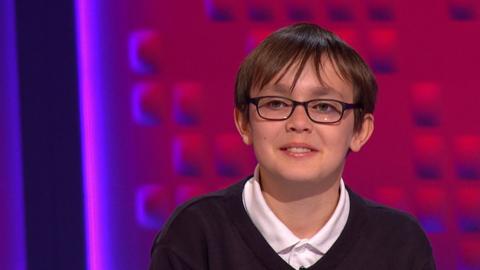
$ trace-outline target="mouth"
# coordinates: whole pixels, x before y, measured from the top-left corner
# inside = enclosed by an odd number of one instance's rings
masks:
[[[286,145],[280,148],[280,150],[288,154],[295,156],[303,156],[319,151],[313,147],[309,145],[303,144],[288,144],[290,145]]]

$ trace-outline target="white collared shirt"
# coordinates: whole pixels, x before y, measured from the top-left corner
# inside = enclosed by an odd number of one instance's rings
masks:
[[[249,216],[257,228],[269,244],[279,256],[295,269],[302,267],[309,267],[322,257],[331,247],[340,235],[347,221],[350,208],[350,200],[342,178],[340,182],[340,194],[338,203],[332,215],[325,225],[310,239],[301,239],[295,236],[278,218],[267,205],[262,193],[259,181],[259,166],[257,165],[253,177],[248,180],[245,185],[242,194],[243,204]]]

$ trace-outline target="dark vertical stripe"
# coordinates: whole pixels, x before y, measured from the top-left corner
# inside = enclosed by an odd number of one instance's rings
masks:
[[[36,1],[16,0],[17,39],[19,71],[24,188],[28,269],[64,270],[85,269],[85,255],[82,176],[76,55],[74,4],[74,0],[42,0]]]

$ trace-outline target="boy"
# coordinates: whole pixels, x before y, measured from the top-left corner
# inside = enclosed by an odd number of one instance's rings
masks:
[[[315,25],[302,23],[281,29],[267,37],[243,62],[237,75],[234,113],[236,126],[245,144],[253,146],[258,163],[253,175],[224,190],[195,199],[178,208],[158,236],[152,249],[151,270],[183,269],[270,269],[274,270],[291,269],[369,269],[427,270],[435,268],[430,245],[423,231],[414,219],[403,213],[366,201],[345,186],[342,174],[348,152],[358,152],[371,136],[374,125],[373,115],[377,85],[372,72],[356,52],[333,34]]]

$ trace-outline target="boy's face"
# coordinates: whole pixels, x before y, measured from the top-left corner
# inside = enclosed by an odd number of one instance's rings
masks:
[[[243,118],[242,114],[236,111],[235,118],[238,129],[245,143],[253,145],[254,151],[259,164],[262,180],[285,181],[314,181],[329,182],[339,180],[343,171],[346,156],[349,149],[356,152],[366,143],[373,130],[373,115],[366,114],[361,131],[354,132],[354,110],[346,110],[341,120],[334,124],[319,124],[311,121],[302,106],[297,106],[289,119],[281,121],[271,121],[262,119],[257,113],[255,105],[249,104],[249,121]],[[250,97],[267,96],[278,96],[287,97],[299,101],[306,101],[314,99],[333,99],[353,104],[354,98],[352,86],[338,76],[331,61],[325,60],[321,72],[321,76],[324,81],[323,86],[318,79],[312,62],[308,62],[300,76],[293,91],[289,90],[294,78],[296,70],[294,65],[287,71],[282,79],[275,85],[276,77],[261,91],[253,88]]]

